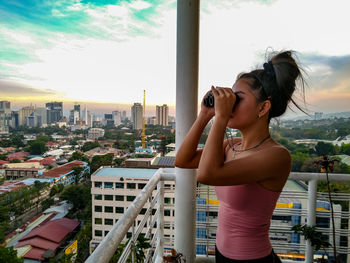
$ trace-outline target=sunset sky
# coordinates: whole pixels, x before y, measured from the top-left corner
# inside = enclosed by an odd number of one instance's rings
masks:
[[[131,0],[61,0],[54,1],[36,0],[0,0],[0,100],[9,100],[14,108],[31,104],[43,106],[45,102],[56,100],[64,102],[65,111],[69,110],[74,102],[85,105],[93,111],[110,111],[118,109],[130,109],[131,102],[142,102],[143,90],[146,89],[147,112],[153,112],[155,104],[175,105],[176,43],[176,0],[135,1]],[[350,69],[349,2],[344,0],[201,0],[200,37],[199,94],[200,98],[209,89],[210,85],[232,86],[238,73],[260,67],[265,61],[266,51],[273,50],[292,49],[298,52],[298,57],[307,74],[308,85],[306,95],[307,107],[312,115],[314,111],[331,112],[350,111]]]

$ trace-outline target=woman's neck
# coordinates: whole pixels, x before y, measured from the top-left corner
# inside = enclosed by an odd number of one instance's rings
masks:
[[[264,127],[258,127],[260,128],[253,129],[249,129],[249,131],[241,131],[242,135],[242,138],[241,145],[240,149],[244,150],[245,149],[249,149],[247,148],[253,147],[258,144],[269,136],[269,131],[268,127],[262,128]]]

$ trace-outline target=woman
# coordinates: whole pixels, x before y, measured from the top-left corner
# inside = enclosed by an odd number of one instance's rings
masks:
[[[216,246],[216,262],[280,262],[272,249],[269,238],[270,221],[278,198],[285,184],[291,169],[291,157],[289,151],[271,138],[269,132],[269,123],[271,118],[281,116],[285,111],[290,100],[300,109],[292,99],[292,95],[296,87],[296,81],[299,77],[303,81],[301,72],[290,51],[286,51],[274,55],[271,60],[264,64],[264,68],[239,75],[232,89],[228,88],[211,87],[211,91],[214,97],[214,108],[206,107],[202,101],[200,113],[184,140],[176,155],[175,166],[182,168],[198,168],[198,182],[215,186],[215,190],[220,201]],[[197,150],[197,146],[203,130],[215,114],[215,119],[203,150]],[[226,127],[239,129],[243,137],[224,140]]]

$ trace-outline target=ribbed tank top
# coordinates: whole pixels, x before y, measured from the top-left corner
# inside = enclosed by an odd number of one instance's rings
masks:
[[[231,186],[216,186],[215,191],[220,201],[218,217],[218,225],[216,239],[216,245],[221,254],[228,258],[239,260],[245,260],[261,258],[267,256],[272,250],[269,238],[269,230],[271,217],[277,201],[281,192],[274,192],[266,189],[257,183],[250,184]]]

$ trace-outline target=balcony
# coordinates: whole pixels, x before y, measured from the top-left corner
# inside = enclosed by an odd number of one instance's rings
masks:
[[[270,235],[272,245],[277,253],[282,256],[282,262],[296,262],[287,258],[301,259],[305,262],[312,262],[316,257],[321,257],[321,253],[314,253],[310,243],[304,241],[303,237],[296,236],[291,229],[293,224],[302,224],[306,223],[311,226],[317,224],[317,230],[328,236],[331,244],[332,237],[330,213],[327,193],[317,193],[317,181],[326,181],[325,174],[309,173],[291,173],[288,182],[279,199],[271,222]],[[151,248],[147,250],[144,262],[163,262],[164,249],[170,253],[169,249],[174,247],[174,242],[171,236],[164,237],[164,208],[174,206],[164,202],[164,192],[173,190],[164,187],[164,181],[175,181],[175,169],[158,169],[140,193],[96,249],[85,262],[108,262],[122,242],[126,240],[127,232],[131,233],[131,237],[124,250],[118,262],[125,262],[130,256],[135,261],[132,251],[139,235],[143,233],[145,237],[150,239]],[[217,224],[215,217],[218,207],[212,187],[201,185],[196,190],[197,208],[193,208],[196,212],[196,233],[192,234],[197,237],[195,241],[197,253],[202,254],[196,256],[195,262],[214,262],[215,235]],[[337,251],[344,259],[350,255],[350,249],[348,244],[349,230],[349,212],[344,210],[340,205],[334,205]],[[350,200],[350,194],[337,194],[333,193],[332,197],[335,202],[347,205]],[[346,174],[331,174],[330,180],[338,182],[350,182],[350,176]],[[144,207],[147,211],[139,223],[136,219]],[[180,225],[175,228],[175,236],[187,227]],[[326,254],[332,256],[332,248],[326,249]],[[178,209],[175,205],[175,215]]]

